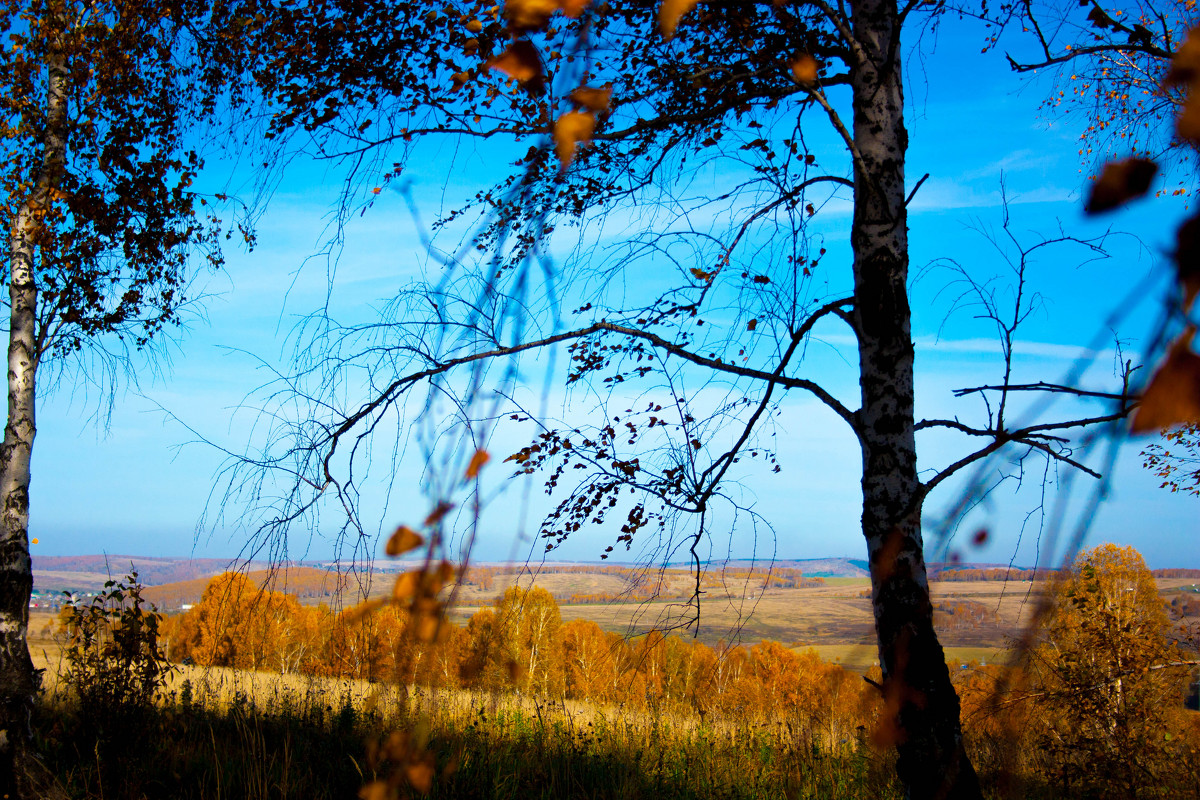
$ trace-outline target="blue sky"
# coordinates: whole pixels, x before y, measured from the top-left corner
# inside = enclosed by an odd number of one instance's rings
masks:
[[[319,248],[340,177],[303,163],[289,174],[259,224],[259,244],[255,252],[229,251],[226,271],[205,279],[206,310],[172,346],[161,376],[143,372],[139,385],[119,392],[111,418],[97,412],[99,395],[65,383],[42,400],[34,459],[31,524],[35,555],[96,553],[233,557],[243,545],[236,506],[197,532],[222,455],[187,429],[236,451],[255,435],[253,416],[236,410],[279,370],[286,371],[295,321],[327,301],[343,321],[365,321],[401,285],[420,274],[425,258],[411,215],[398,195],[386,191],[371,210],[350,224],[332,289],[324,260],[308,258]],[[1165,274],[1159,261],[1185,208],[1181,198],[1153,199],[1101,220],[1086,220],[1080,210],[1085,175],[1078,156],[1078,129],[1072,121],[1051,119],[1037,109],[1050,84],[1024,81],[1010,73],[1000,52],[982,54],[979,29],[948,24],[909,66],[909,181],[930,173],[910,208],[913,291],[918,359],[918,416],[950,416],[965,409],[950,391],[998,378],[995,333],[965,310],[949,314],[955,290],[944,259],[954,259],[976,276],[1003,275],[1004,265],[982,232],[999,228],[1002,176],[1015,231],[1028,241],[1062,227],[1076,236],[1096,236],[1108,228],[1133,232],[1141,239],[1111,238],[1112,259],[1082,264],[1081,253],[1065,247],[1037,263],[1033,286],[1046,298],[1018,350],[1017,370],[1030,379],[1058,380],[1095,341],[1101,342],[1086,380],[1099,384],[1110,375],[1114,356],[1104,321],[1134,284],[1148,274]],[[778,421],[781,477],[750,477],[736,492],[775,527],[773,536],[742,525],[712,541],[712,556],[861,557],[857,445],[828,411],[799,395],[784,401]],[[1136,545],[1152,566],[1200,566],[1198,500],[1167,494],[1141,466],[1136,441],[1119,458],[1111,497],[1094,521],[1090,540]],[[1035,532],[1029,527],[1017,547],[1022,521],[1039,504],[1039,482],[1028,475],[1020,492],[1004,485],[966,525],[963,540],[981,524],[993,532],[986,547],[960,549],[969,560],[1031,564],[1037,557]],[[500,480],[505,471],[489,467],[489,504],[477,560],[525,557],[542,507],[535,485]],[[485,145],[432,155],[411,172],[424,220],[482,186],[503,159]],[[365,494],[364,519],[384,530],[425,516],[421,464],[405,460],[388,496],[380,485]],[[831,329],[808,361],[847,397],[854,397],[854,371],[840,351],[848,344]],[[1156,306],[1154,294],[1122,321],[1119,333],[1135,358]],[[595,559],[616,534],[591,531],[559,552],[562,558]],[[525,400],[561,402],[562,390],[527,365]],[[945,464],[961,449],[950,436],[922,443],[921,467]],[[825,209],[825,233],[834,254],[849,222],[833,203]],[[322,537],[292,542],[292,557],[327,558],[332,548]],[[501,456],[522,446],[524,431],[497,430],[490,449]],[[944,486],[925,506],[929,521],[956,498],[955,486]]]

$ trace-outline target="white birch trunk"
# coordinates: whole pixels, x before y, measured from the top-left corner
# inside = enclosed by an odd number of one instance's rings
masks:
[[[958,702],[933,625],[920,524],[922,499],[916,459],[911,311],[907,295],[908,257],[905,176],[907,133],[904,125],[898,8],[895,0],[862,0],[853,4],[853,33],[865,57],[850,74],[854,108],[854,141],[861,159],[856,162],[854,215],[851,238],[854,252],[855,318],[859,340],[861,407],[856,420],[862,448],[863,531],[869,552],[874,612],[887,711],[893,724],[899,757],[897,768],[910,798],[980,798],[977,776],[963,749]]]
[[[47,66],[46,122],[41,165],[30,192],[17,211],[10,232],[10,329],[7,382],[7,420],[0,455],[0,577],[4,589],[0,594],[0,784],[0,793],[19,799],[34,796],[28,759],[30,717],[39,683],[28,652],[27,638],[32,579],[28,537],[30,468],[35,432],[36,374],[41,353],[37,327],[37,235],[61,182],[66,154],[66,70],[61,56],[51,57]]]

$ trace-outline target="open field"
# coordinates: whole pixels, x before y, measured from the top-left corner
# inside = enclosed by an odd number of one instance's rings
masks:
[[[538,568],[482,567],[488,579],[469,574],[467,582],[453,588],[455,603],[448,617],[461,626],[480,608],[491,606],[509,585],[541,586],[557,598],[563,620],[594,620],[602,629],[633,637],[655,629],[693,635],[708,646],[733,642],[750,644],[771,639],[797,650],[815,646],[824,658],[861,672],[875,663],[875,635],[867,578],[833,577],[791,588],[763,587],[766,573],[731,572],[706,576],[697,627],[695,606],[686,600],[694,586],[694,577],[679,569],[642,573],[658,583],[660,599],[628,599],[632,572],[622,567],[555,566]],[[1025,581],[982,580],[978,581],[934,581],[931,585],[940,637],[950,661],[986,660],[991,664],[1027,626],[1040,599],[1041,585]],[[338,579],[350,595],[384,597],[391,593],[393,576],[385,572],[374,573],[368,586],[358,585],[359,576],[308,567],[293,567],[285,571],[249,573],[254,583],[274,582],[271,588],[298,596],[302,603],[338,605]],[[144,596],[167,610],[198,601],[208,579],[201,578],[146,588]],[[1164,599],[1200,597],[1191,593],[1198,581],[1194,578],[1159,578],[1158,584]],[[30,622],[34,648],[53,647],[48,637],[51,615],[35,613]],[[1193,624],[1200,620],[1200,603],[1181,606]],[[596,602],[570,602],[577,596],[592,596]]]

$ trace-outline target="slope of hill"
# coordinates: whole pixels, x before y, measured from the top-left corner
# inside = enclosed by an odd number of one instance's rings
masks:
[[[137,570],[140,582],[147,586],[210,577],[229,568],[230,560],[207,558],[169,558],[121,555],[42,556],[35,555],[32,559],[35,588],[43,592],[64,590],[93,591],[100,589],[108,579],[120,580],[133,569]],[[267,565],[258,563],[250,566],[261,568]]]
[[[302,602],[316,600],[324,601],[346,593],[354,596],[359,589],[355,575],[316,567],[295,565],[262,570],[254,570],[243,573],[254,585],[267,589],[292,595]],[[148,587],[142,595],[162,611],[173,611],[199,601],[212,576],[210,575],[183,581]]]

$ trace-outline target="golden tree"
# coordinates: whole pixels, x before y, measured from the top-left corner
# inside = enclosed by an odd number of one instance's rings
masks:
[[[1169,767],[1169,714],[1172,707],[1181,707],[1183,671],[1188,663],[1171,640],[1172,626],[1152,575],[1135,549],[1106,544],[1079,555],[1072,568],[1053,585],[1053,605],[1040,641],[1031,654],[1032,670],[1041,686],[1035,699],[1047,715],[1035,736],[1064,790],[1100,791],[1111,796],[1145,796],[1155,775]]]

